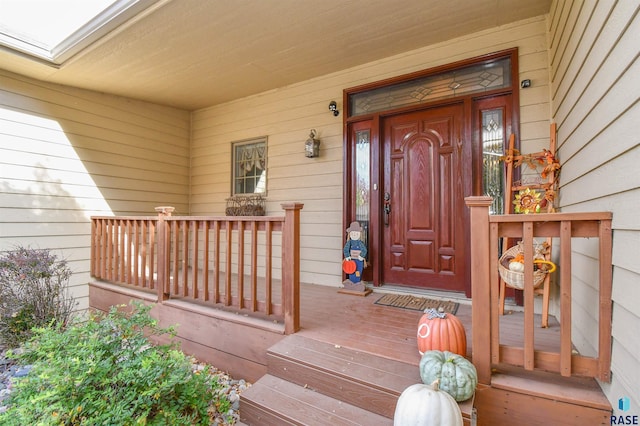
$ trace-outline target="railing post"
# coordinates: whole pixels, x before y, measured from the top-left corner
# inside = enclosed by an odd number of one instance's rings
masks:
[[[491,384],[491,304],[490,259],[489,222],[489,208],[492,203],[492,198],[484,196],[471,196],[464,199],[470,210],[470,227],[472,234],[470,240],[470,260],[472,304],[472,360],[477,370],[479,383],[486,384]]]
[[[169,298],[169,294],[166,290],[168,287],[168,271],[170,250],[169,245],[170,241],[169,236],[169,229],[165,220],[165,217],[170,217],[175,207],[165,206],[155,207],[156,212],[158,212],[157,233],[157,283],[156,287],[157,295],[157,302],[161,303]],[[152,258],[150,262],[154,262]]]
[[[297,332],[300,328],[300,211],[303,207],[303,203],[284,203],[280,205],[285,211],[285,221],[282,234],[282,300],[284,311],[284,318],[285,334],[291,334]]]

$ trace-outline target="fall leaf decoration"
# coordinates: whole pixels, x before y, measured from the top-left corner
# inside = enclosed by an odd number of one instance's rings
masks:
[[[531,169],[536,169],[540,166],[544,166],[544,167],[541,173],[542,178],[546,178],[551,171],[559,171],[561,167],[558,160],[555,157],[549,150],[543,149],[542,153],[537,155],[525,154],[521,154],[518,150],[514,149],[512,150],[508,150],[506,154],[500,157],[500,160],[506,163],[513,163],[513,167],[517,167],[526,164]]]
[[[545,149],[543,152],[543,159],[541,164],[545,165],[545,166],[541,173],[541,178],[546,178],[552,172],[558,172],[561,167],[558,161],[553,154],[549,151]]]
[[[556,186],[561,165],[551,151],[544,149],[540,153],[532,154],[522,154],[516,149],[511,149],[506,151],[505,155],[501,156],[500,160],[515,167],[526,165],[529,169],[538,170],[541,166],[540,178],[549,180],[546,183],[540,184],[536,187],[545,192],[544,196],[541,200],[541,192],[533,190],[529,188],[521,189],[519,193],[515,195],[514,205],[516,213],[537,213],[548,205],[552,206],[557,196]],[[553,177],[552,181],[550,178],[551,174]]]

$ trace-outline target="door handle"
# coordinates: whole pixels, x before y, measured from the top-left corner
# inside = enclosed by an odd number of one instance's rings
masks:
[[[385,226],[389,226],[389,217],[391,212],[391,208],[390,203],[391,197],[389,192],[385,192],[384,195],[383,209],[384,215],[384,222]]]

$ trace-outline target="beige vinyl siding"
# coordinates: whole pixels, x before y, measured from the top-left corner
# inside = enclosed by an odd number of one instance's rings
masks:
[[[343,167],[343,117],[345,113],[342,98],[344,89],[493,52],[519,47],[520,77],[532,79],[532,87],[521,92],[522,142],[526,149],[537,149],[548,146],[550,115],[546,36],[546,17],[542,16],[441,43],[282,88],[193,112],[191,214],[224,214],[225,200],[230,194],[231,142],[267,135],[268,162],[267,209],[270,216],[283,214],[279,203],[296,200],[305,204],[301,214],[301,281],[333,286],[341,285],[341,262],[345,231],[342,221]],[[319,158],[305,158],[303,147],[311,129],[316,129],[321,143]],[[337,101],[340,114],[337,118],[327,109],[331,100]]]
[[[640,225],[637,214],[640,204],[640,175],[637,170],[640,163],[640,137],[638,132],[640,88],[640,69],[638,39],[640,32],[639,1],[555,1],[551,6],[549,38],[552,114],[558,125],[559,158],[562,165],[560,180],[560,204],[563,211],[613,211],[613,278],[613,321],[612,384],[601,384],[618,415],[617,400],[625,395],[631,399],[632,414],[640,414],[640,374],[637,367],[640,362],[640,342],[637,331],[640,324],[640,264],[637,259],[640,248]],[[597,326],[597,295],[594,282],[597,270],[594,242],[576,241],[574,246],[573,311],[575,344],[581,352],[595,353]]]
[[[174,205],[179,213],[188,214],[189,171],[189,135],[190,117],[188,112],[127,99],[73,88],[49,84],[0,70],[0,251],[7,250],[19,245],[50,249],[61,258],[67,259],[74,273],[70,285],[81,310],[88,306],[90,215],[155,215],[154,207],[160,205]]]

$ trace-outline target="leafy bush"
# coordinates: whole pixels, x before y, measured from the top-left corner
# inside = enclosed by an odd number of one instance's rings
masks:
[[[202,371],[193,371],[192,362],[173,344],[150,346],[148,336],[176,335],[174,328],[161,329],[149,314],[150,307],[135,302],[130,316],[114,306],[107,315],[97,316],[92,314],[85,323],[74,322],[65,329],[58,327],[47,327],[34,330],[34,337],[24,346],[24,352],[15,357],[20,365],[33,365],[29,375],[16,380],[6,413],[0,415],[0,423],[8,425],[193,425],[206,425],[210,424],[208,408],[228,409],[229,403],[224,394],[218,397],[220,387],[206,366]]]
[[[0,337],[8,347],[17,347],[30,338],[32,328],[45,326],[52,323],[66,325],[76,305],[75,300],[68,294],[68,283],[72,273],[66,262],[59,259],[48,250],[19,247],[15,250],[4,252],[0,257]]]

